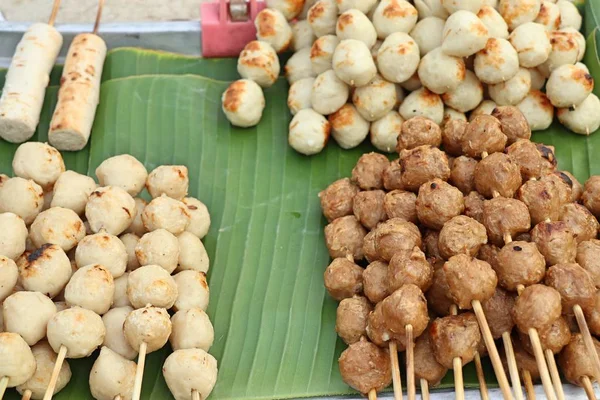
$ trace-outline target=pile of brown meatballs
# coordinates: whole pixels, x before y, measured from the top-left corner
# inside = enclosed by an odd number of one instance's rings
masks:
[[[453,366],[453,358],[460,357],[463,365],[486,352],[472,303],[475,299],[482,303],[493,337],[498,340],[505,332],[511,333],[519,369],[538,379],[539,375],[527,333],[531,327],[538,331],[543,348],[557,354],[561,371],[569,382],[579,385],[583,376],[594,377],[594,367],[573,318],[573,306],[583,307],[591,333],[600,336],[600,244],[598,237],[600,213],[600,176],[593,176],[583,186],[568,172],[558,170],[553,147],[529,141],[532,133],[522,113],[515,106],[496,107],[491,115],[479,115],[470,122],[450,120],[441,127],[424,117],[415,117],[403,123],[397,145],[399,158],[390,162],[386,156],[375,153],[363,154],[352,171],[352,177],[335,181],[319,195],[324,216],[329,222],[325,229],[326,245],[333,260],[324,273],[325,286],[332,297],[340,302],[337,311],[336,331],[349,346],[340,357],[339,366],[344,381],[362,394],[386,388],[392,381],[388,343],[393,339],[402,351],[406,341],[406,325],[412,325],[415,339],[415,377],[436,386]],[[459,315],[450,315],[453,305],[458,307]],[[517,296],[518,287],[526,288]]]

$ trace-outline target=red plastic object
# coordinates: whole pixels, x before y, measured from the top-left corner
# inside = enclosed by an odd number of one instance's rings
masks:
[[[202,46],[202,55],[207,58],[222,57],[238,57],[240,53],[248,42],[256,39],[256,29],[253,22],[256,16],[265,6],[265,1],[249,0],[248,7],[248,19],[240,22],[232,21],[229,10],[229,1],[225,0],[220,0],[217,2],[209,2],[201,4]]]

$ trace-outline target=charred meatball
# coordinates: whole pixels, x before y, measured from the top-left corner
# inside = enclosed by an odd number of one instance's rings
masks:
[[[468,195],[471,191],[475,190],[474,174],[478,161],[472,158],[464,156],[461,156],[456,158],[452,164],[451,172],[449,181],[466,195]]]
[[[387,280],[388,268],[388,264],[381,261],[375,261],[367,266],[363,273],[363,283],[364,293],[370,301],[374,304],[381,302],[389,293]]]
[[[375,236],[375,247],[378,254],[381,259],[388,261],[398,252],[406,251],[410,251],[416,246],[421,247],[422,242],[420,232],[416,225],[403,219],[397,218],[393,218],[381,223],[377,228]]]
[[[558,354],[571,340],[571,332],[568,323],[564,317],[559,317],[548,327],[538,331],[538,335],[542,346],[542,348],[551,350],[554,354]],[[535,354],[528,334],[519,331],[519,335],[524,348],[528,352],[533,355]]]
[[[466,129],[462,142],[462,153],[473,158],[481,158],[482,154],[486,153],[490,154],[503,151],[507,142],[507,137],[502,131],[500,121],[496,118],[489,115],[477,115],[469,124]]]
[[[576,242],[579,243],[593,239],[597,237],[600,225],[596,219],[587,208],[577,203],[569,203],[562,206],[561,210],[560,221],[564,221],[569,229],[573,232]]]
[[[425,251],[426,256],[434,263],[437,261],[444,260],[439,249],[439,238],[440,232],[433,230],[426,230],[423,240]]]
[[[362,293],[363,289],[363,269],[354,263],[345,258],[335,258],[324,272],[324,283],[329,295],[336,300],[340,301],[346,298],[350,298],[357,294]]]
[[[472,301],[477,301],[484,302],[493,296],[497,283],[497,277],[495,272],[488,263],[463,254],[459,254],[450,258],[444,265],[444,269],[449,288],[450,295],[460,309],[472,309]]]
[[[384,203],[384,208],[387,218],[400,218],[413,223],[417,223],[416,204],[417,196],[411,192],[400,190],[394,190],[385,194]]]
[[[595,376],[595,362],[592,354],[590,354],[586,346],[582,335],[578,333],[573,335],[570,342],[565,347],[558,357],[558,362],[565,377],[569,382],[575,385],[581,386],[581,378],[585,376],[590,377]],[[600,342],[594,338],[592,339],[597,352],[600,352]]]
[[[462,144],[468,124],[468,122],[461,120],[449,120],[444,126],[442,133],[442,141],[444,149],[447,153],[454,156],[458,156],[462,155]]]
[[[363,243],[363,252],[366,259],[369,263],[376,261],[380,258],[379,257],[376,251],[375,244],[375,238],[376,230],[370,230],[364,238]]]
[[[596,218],[600,218],[600,176],[592,176],[585,182],[584,189],[582,196],[582,200],[584,205],[593,213]]]
[[[395,254],[390,261],[388,268],[388,286],[390,293],[407,284],[414,284],[423,291],[428,290],[431,285],[433,274],[433,268],[426,258],[424,254],[419,247],[415,247],[411,252],[400,252]]]
[[[396,151],[399,153],[403,150],[409,150],[419,146],[428,145],[436,147],[440,146],[442,139],[441,129],[436,123],[429,119],[421,116],[417,116],[407,120],[402,124],[401,131],[397,141]]]
[[[506,150],[507,154],[511,156],[519,166],[523,181],[533,178],[538,178],[555,170],[557,162],[553,152],[546,146],[523,139],[519,139],[509,146]]]
[[[433,348],[430,336],[427,331],[416,340],[414,347],[414,368],[416,380],[425,379],[431,387],[438,385],[446,374],[447,370],[444,366],[438,363],[434,355]]]
[[[383,176],[383,184],[385,189],[388,190],[404,189],[404,186],[402,182],[402,176],[401,171],[400,160],[398,159],[393,161],[388,165],[384,171]]]
[[[562,302],[562,312],[566,314],[573,314],[573,307],[577,305],[581,306],[584,310],[593,307],[596,288],[589,274],[579,265],[575,263],[565,264],[556,264],[549,268],[546,274],[545,284],[555,289],[560,293]]]
[[[384,155],[372,152],[361,156],[356,165],[352,171],[352,181],[358,185],[362,189],[364,190],[383,189],[383,174],[385,170],[389,165],[389,160]]]
[[[561,297],[559,292],[553,288],[540,284],[535,284],[525,288],[515,302],[515,305],[512,311],[512,317],[518,329],[524,333],[528,333],[530,329],[542,330],[548,328],[561,314]]]
[[[339,359],[339,366],[342,379],[350,386],[361,393],[366,394],[373,389],[379,392],[392,383],[392,377],[389,353],[370,342],[363,337],[357,342],[349,346],[341,355]]]
[[[407,284],[395,291],[382,301],[382,310],[387,326],[391,332],[401,336],[406,336],[406,325],[412,325],[414,337],[419,337],[427,327],[429,320],[427,306],[427,302],[423,293],[418,287],[412,284]]]
[[[355,185],[347,177],[334,182],[324,190],[319,193],[319,196],[322,210],[324,215],[330,222],[338,218],[352,214],[353,208],[352,208],[354,196],[359,192],[359,188]]]
[[[496,118],[497,118],[501,125],[501,129],[508,139],[507,143],[511,144],[520,139],[530,139],[532,133],[528,121],[520,110],[514,106],[498,106],[493,110],[491,115]]]
[[[545,175],[540,178],[540,181],[550,181],[554,182],[557,188],[559,195],[561,205],[569,203],[572,201],[572,192],[571,188],[570,179],[563,174],[555,171],[553,173]]]
[[[429,332],[431,337],[435,358],[441,365],[449,369],[453,368],[453,362],[454,358],[460,358],[463,366],[467,364],[473,360],[482,340],[476,316],[472,312],[468,312],[454,316],[449,316],[436,319],[431,325]]]
[[[492,244],[484,244],[480,249],[477,258],[490,264],[495,271],[498,267],[498,256],[501,249]]]
[[[362,191],[355,195],[353,202],[353,209],[354,215],[362,225],[368,229],[372,229],[377,226],[378,223],[387,219],[386,213],[384,209],[384,199],[386,195],[383,190],[373,190],[371,191]]]
[[[546,270],[546,265],[545,260],[535,244],[521,241],[516,241],[505,245],[498,254],[497,259],[497,264],[495,268],[500,286],[511,291],[516,291],[519,285],[528,286],[540,282],[544,277]]]
[[[536,244],[539,250],[546,260],[546,265],[549,266],[562,263],[571,263],[575,262],[577,249],[577,244],[573,234],[569,229],[567,225],[563,220],[556,222],[541,222],[535,226],[531,232],[533,242]]]
[[[369,314],[372,310],[372,306],[366,298],[361,296],[357,296],[350,298],[346,298],[339,303],[336,314],[336,331],[345,343],[350,344],[358,342],[361,336],[365,336],[368,317]]]
[[[439,240],[439,249],[442,256],[447,259],[455,255],[464,254],[474,257],[478,252],[482,245],[487,243],[487,236],[485,227],[474,219],[463,215],[460,215],[453,218],[446,223],[440,231]]]
[[[594,297],[594,301],[593,305],[588,308],[589,309],[584,310],[589,329],[592,334],[596,336],[600,334],[600,291],[596,291]]]
[[[426,298],[429,306],[438,316],[445,316],[450,314],[450,307],[454,304],[449,295],[449,288],[445,273],[443,268],[439,268],[434,271],[431,288],[426,293]]]
[[[576,261],[580,266],[586,270],[592,279],[596,287],[600,289],[600,240],[592,239],[592,240],[581,242],[577,245]]]
[[[326,243],[330,256],[333,258],[345,257],[347,255],[352,255],[357,260],[361,260],[364,256],[362,248],[364,238],[367,232],[354,216],[347,216],[336,219],[325,227],[325,235]]]
[[[424,183],[419,190],[416,205],[417,215],[420,222],[429,228],[440,230],[444,225],[448,221],[457,215],[461,215],[464,209],[464,201],[462,193],[456,188],[440,179],[433,179],[435,180]]]
[[[489,240],[494,244],[501,246],[504,244],[504,235],[509,235],[513,237],[520,233],[528,231],[531,224],[529,211],[525,203],[515,199],[511,199],[502,197],[484,201],[483,212],[483,223],[487,231]]]
[[[473,191],[464,197],[465,208],[464,212],[466,216],[470,217],[483,224],[483,206],[485,198],[482,195],[475,191]]]
[[[525,203],[528,207],[532,223],[537,224],[547,219],[555,221],[559,219],[562,205],[559,190],[555,182],[548,180],[529,180],[522,185],[517,194],[518,199]]]
[[[513,159],[509,155],[502,153],[493,153],[479,162],[476,167],[474,173],[474,183],[478,192],[487,198],[491,198],[497,195],[505,197],[512,198],[521,185],[522,181],[519,167]]]
[[[447,156],[444,152],[437,148],[432,146],[420,146],[410,150],[404,150],[400,152],[400,162],[402,179],[402,183],[406,190],[417,191],[425,183],[436,178],[445,181],[450,177],[450,169]]]
[[[582,196],[583,192],[583,186],[570,172],[566,171],[559,171],[560,174],[570,180],[571,192],[572,196],[571,199],[574,203],[580,200]]]
[[[514,325],[511,313],[515,303],[515,299],[514,295],[500,288],[496,288],[494,295],[489,299],[482,303],[482,307],[484,312],[493,337],[495,339],[499,339],[506,332],[511,332]]]

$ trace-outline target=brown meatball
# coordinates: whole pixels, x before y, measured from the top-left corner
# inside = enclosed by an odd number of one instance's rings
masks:
[[[539,251],[534,243],[516,241],[508,244],[503,247],[498,254],[497,259],[497,264],[495,270],[498,276],[499,284],[504,288],[511,291],[516,291],[519,285],[528,286],[540,282],[544,277],[546,270],[545,259]]]
[[[580,266],[586,270],[592,279],[596,287],[600,289],[600,240],[592,239],[592,240],[581,242],[578,244],[576,256],[576,261]]]
[[[402,179],[402,183],[406,190],[417,191],[422,184],[436,178],[446,181],[450,176],[450,169],[447,156],[444,152],[437,148],[432,146],[420,146],[413,149],[400,151],[400,160]]]
[[[401,218],[407,221],[415,223],[417,222],[416,203],[417,196],[411,192],[400,190],[394,190],[385,194],[384,203],[384,209],[388,218]]]
[[[353,197],[359,192],[359,188],[355,185],[347,177],[334,182],[325,189],[319,193],[319,196],[322,210],[325,217],[330,221],[334,220],[341,217],[352,214]]]
[[[550,266],[561,263],[571,263],[575,262],[577,249],[577,244],[573,234],[569,229],[565,222],[560,221],[556,222],[542,222],[536,225],[531,232],[532,240],[537,246],[539,250],[546,260],[546,265]]]
[[[460,309],[472,309],[472,301],[477,301],[484,302],[493,296],[497,283],[496,273],[487,262],[463,254],[459,254],[450,258],[444,265],[444,269],[449,288],[450,295]]]
[[[518,200],[501,197],[484,201],[483,210],[483,223],[486,228],[488,234],[488,238],[494,245],[503,246],[504,242],[504,235],[516,236],[519,233],[529,231],[531,224],[529,211],[525,203]]]
[[[461,215],[464,209],[464,199],[462,193],[456,188],[440,179],[433,179],[435,180],[424,183],[419,190],[416,205],[417,215],[421,223],[429,228],[440,230],[444,225],[448,221],[457,215]]]
[[[421,247],[421,234],[417,226],[412,223],[400,218],[393,218],[382,223],[376,228],[375,243],[375,247],[380,258],[388,262],[397,252],[410,251],[416,246]]]
[[[361,336],[365,336],[368,317],[369,314],[372,310],[372,306],[366,298],[361,296],[357,296],[350,298],[346,298],[339,303],[336,313],[336,332],[345,343],[350,344],[358,342]]]
[[[474,173],[474,183],[476,188],[479,193],[488,198],[494,197],[498,195],[505,197],[512,198],[521,185],[522,181],[519,167],[511,157],[503,153],[493,153],[479,162],[476,167]]]
[[[519,166],[523,181],[533,178],[538,178],[555,170],[557,162],[553,152],[543,145],[535,143],[524,139],[520,139],[511,144],[506,150],[507,154],[511,156]]]
[[[519,139],[530,139],[532,133],[528,123],[522,112],[516,106],[498,106],[493,110],[491,115],[496,118],[497,118],[501,125],[501,129],[508,139],[508,144],[512,144]]]
[[[324,275],[324,284],[330,296],[339,301],[352,297],[357,294],[360,294],[363,290],[363,269],[354,263],[345,258],[335,258],[326,269]]]
[[[416,380],[425,379],[431,387],[438,385],[446,374],[448,369],[438,363],[434,356],[432,342],[429,334],[426,332],[417,338],[414,347],[414,369]]]
[[[388,264],[381,261],[375,261],[367,266],[363,273],[363,287],[364,293],[369,300],[374,304],[378,303],[389,295],[387,279]]]
[[[393,161],[388,165],[384,171],[383,176],[383,184],[385,189],[388,190],[404,189],[404,184],[403,186],[402,179],[401,168],[399,159]]]
[[[573,233],[578,244],[579,243],[593,239],[597,237],[600,225],[596,219],[587,208],[577,203],[569,203],[562,206],[561,211],[560,221],[564,221]]]
[[[375,305],[375,309],[369,314],[366,330],[369,339],[378,346],[388,348],[390,339],[396,342],[399,351],[405,351],[405,343],[406,337],[395,334],[388,330],[383,312],[383,303],[381,302]]]
[[[588,327],[591,333],[596,336],[600,334],[600,291],[596,291],[594,298],[594,302],[592,306],[588,307],[585,311],[586,320],[588,324]]]
[[[361,156],[352,171],[352,181],[358,185],[362,190],[383,189],[383,174],[385,170],[389,165],[389,161],[385,155],[372,152],[371,153],[365,154]]]
[[[449,295],[449,288],[445,273],[443,268],[439,268],[434,271],[431,288],[426,292],[426,297],[430,309],[440,316],[445,316],[450,314],[450,307],[454,304]]]
[[[384,208],[384,204],[385,192],[382,190],[374,190],[370,191],[362,191],[355,195],[353,202],[353,211],[354,215],[362,225],[368,229],[374,229],[380,221],[384,221],[387,217]]]
[[[529,180],[522,185],[517,194],[518,199],[525,203],[528,207],[532,223],[537,224],[548,219],[556,221],[560,215],[562,205],[558,188],[555,182],[548,180]]]
[[[436,123],[429,119],[421,116],[416,116],[407,120],[402,124],[401,131],[398,137],[396,150],[399,154],[403,150],[408,150],[419,146],[428,145],[438,147],[440,146],[442,139],[441,129]]]
[[[564,317],[559,317],[549,326],[537,332],[543,349],[550,349],[554,354],[558,354],[571,340],[571,332],[568,323]],[[522,343],[525,350],[534,356],[533,348],[528,334],[518,331]]]
[[[481,223],[483,223],[483,206],[485,198],[482,195],[475,191],[473,191],[464,197],[465,208],[464,212],[467,216],[472,218]]]
[[[454,358],[460,358],[463,366],[467,364],[473,360],[482,340],[478,323],[475,315],[469,311],[460,315],[443,317],[433,321],[429,330],[431,337],[435,359],[442,365],[448,369],[453,368],[453,362]]]
[[[480,249],[478,253],[477,258],[488,263],[496,271],[498,267],[498,256],[501,249],[492,244],[484,244]]]
[[[520,233],[513,238],[516,241],[531,242],[531,234],[528,232],[522,232],[524,233]]]
[[[600,218],[600,176],[591,176],[585,183],[583,192],[582,197],[583,204],[598,218]]]
[[[540,284],[535,284],[525,288],[515,302],[515,305],[512,311],[512,316],[517,328],[523,332],[528,333],[530,328],[541,330],[548,328],[561,314],[561,297],[559,292],[553,288]]]
[[[498,340],[505,332],[511,332],[514,325],[511,313],[515,303],[515,299],[514,295],[500,288],[496,288],[494,295],[489,299],[482,303],[482,307],[484,312],[493,337]]]
[[[333,221],[325,227],[325,235],[326,243],[330,256],[333,258],[345,257],[347,255],[351,255],[357,260],[364,258],[362,247],[366,231],[354,216],[344,216]]]
[[[429,320],[427,302],[423,293],[418,287],[412,284],[407,284],[395,291],[382,302],[382,310],[388,329],[398,335],[406,336],[406,325],[412,325],[414,337],[419,337],[427,327]]]
[[[379,258],[375,248],[375,238],[376,230],[370,230],[364,238],[363,243],[363,252],[367,261],[370,263],[378,260]]]
[[[428,229],[425,233],[423,240],[425,251],[426,256],[431,259],[433,263],[440,260],[444,260],[442,256],[439,249],[439,238],[440,232],[438,231]]]
[[[485,227],[482,224],[471,218],[463,215],[460,215],[453,218],[446,223],[440,231],[439,240],[439,249],[442,256],[446,259],[458,254],[466,254],[473,257],[477,254],[482,245],[487,243],[487,236]]]
[[[536,381],[540,379],[540,375],[539,371],[535,357],[528,353],[524,348],[520,340],[512,340],[513,348],[515,356],[517,363],[518,369],[521,373],[524,371],[528,371],[532,379],[532,381]]]
[[[420,288],[422,291],[426,291],[431,285],[433,274],[433,268],[426,258],[424,254],[419,247],[415,247],[411,252],[404,252],[396,253],[392,258],[388,266],[388,286],[390,293],[407,284],[413,284]]]
[[[559,172],[563,177],[564,181],[566,176],[570,181],[571,192],[572,196],[571,199],[574,203],[580,200],[582,196],[583,192],[583,185],[576,179],[574,175],[567,171],[559,171]]]
[[[584,310],[593,307],[595,299],[596,288],[589,274],[579,265],[575,263],[565,264],[558,264],[553,266],[548,269],[545,280],[545,284],[555,289],[560,293],[562,302],[562,312],[567,315],[573,313],[573,307],[577,305],[581,306]]]
[[[474,174],[478,161],[472,158],[464,156],[457,157],[452,164],[450,177],[449,181],[466,195],[475,189]]]
[[[503,151],[507,142],[507,137],[502,131],[500,121],[496,118],[489,115],[477,115],[469,124],[466,129],[462,142],[462,153],[470,157],[480,158],[485,151],[489,154]]]
[[[446,123],[442,131],[442,141],[444,149],[447,153],[454,156],[458,156],[462,155],[462,143],[468,124],[466,121],[458,120],[451,120]]]
[[[587,348],[581,334],[578,333],[573,335],[570,341],[559,355],[558,359],[558,363],[566,379],[571,383],[575,385],[582,386],[581,378],[586,376],[593,380],[596,372],[594,358]],[[600,352],[600,342],[594,338],[592,339],[597,352]]]
[[[343,351],[339,359],[339,367],[343,381],[356,390],[366,395],[371,390],[381,391],[392,383],[392,379],[391,366],[389,352],[378,347],[364,338],[350,345],[347,349]]]
[[[561,204],[561,205],[566,204],[572,202],[572,193],[570,179],[563,174],[559,172],[553,172],[553,173],[545,175],[540,178],[540,181],[550,181],[554,182],[557,188]]]

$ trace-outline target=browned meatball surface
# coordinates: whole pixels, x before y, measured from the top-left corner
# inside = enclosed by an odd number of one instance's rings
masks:
[[[335,258],[326,269],[324,275],[324,284],[330,296],[339,301],[353,296],[362,293],[363,289],[363,268],[345,258]]]
[[[487,236],[485,226],[473,219],[464,215],[460,215],[453,218],[446,223],[440,231],[439,240],[439,249],[442,256],[446,259],[459,254],[465,254],[473,257],[476,256],[481,246],[487,243]]]
[[[429,119],[421,116],[416,116],[407,120],[402,124],[401,131],[398,137],[396,150],[399,154],[403,150],[408,150],[419,146],[428,145],[438,147],[440,146],[442,139],[441,129],[436,123]]]
[[[570,180],[571,192],[572,195],[571,200],[574,202],[578,201],[581,199],[583,192],[583,185],[568,171],[560,171],[559,173]]]
[[[383,313],[383,303],[381,302],[376,304],[374,310],[369,315],[366,330],[368,337],[372,342],[381,347],[388,348],[390,339],[396,342],[399,351],[405,351],[405,336],[396,335],[387,328],[386,322]]]
[[[449,288],[445,273],[443,268],[439,268],[434,271],[431,288],[426,292],[426,297],[429,307],[439,316],[445,316],[450,314],[450,309],[454,303],[449,294]]]
[[[407,284],[412,284],[417,286],[423,291],[428,290],[431,285],[433,274],[433,267],[427,260],[425,255],[419,247],[415,247],[411,252],[402,252],[395,254],[390,261],[388,268],[388,283],[389,291],[392,292]]]
[[[594,302],[588,309],[584,310],[589,329],[592,334],[597,336],[600,335],[600,291],[596,291],[594,298]]]
[[[584,189],[582,196],[582,201],[585,206],[598,218],[600,218],[600,176],[592,176],[585,182]]]
[[[560,216],[562,203],[560,198],[560,194],[555,182],[547,180],[529,180],[522,185],[518,191],[517,198],[526,204],[530,213],[532,223],[536,224],[548,219],[556,221]]]
[[[450,258],[444,265],[444,269],[449,288],[450,295],[459,308],[464,309],[472,309],[472,301],[477,301],[484,302],[493,296],[497,283],[496,273],[488,263],[463,254],[459,254]]]
[[[545,175],[540,178],[540,181],[550,181],[554,182],[558,191],[559,196],[561,205],[566,204],[572,202],[572,191],[571,186],[570,179],[563,174],[555,171],[553,173]]]
[[[600,288],[600,240],[594,239],[582,242],[578,244],[577,249],[576,262],[587,271],[591,278],[597,288]]]
[[[483,224],[483,206],[485,198],[482,195],[475,191],[473,191],[464,197],[465,209],[464,211],[465,215],[474,219]]]
[[[491,115],[496,118],[497,118],[501,125],[501,129],[508,139],[508,144],[512,144],[519,139],[530,139],[532,133],[528,123],[522,112],[516,106],[498,106],[493,110]]]
[[[364,338],[350,345],[341,355],[339,359],[339,367],[343,381],[356,390],[366,395],[371,390],[381,391],[392,383],[392,379],[391,366],[389,352],[378,347]]]
[[[512,294],[500,288],[496,288],[493,296],[481,304],[493,337],[498,340],[505,332],[511,332],[514,325],[511,313],[515,303],[515,296]]]
[[[589,210],[582,205],[577,203],[569,203],[562,206],[561,211],[560,220],[565,222],[567,226],[573,233],[578,244],[579,243],[597,238],[600,225],[597,220]]]
[[[439,230],[443,227],[445,223],[457,215],[461,215],[464,209],[464,199],[462,194],[458,189],[447,183],[439,179],[433,179],[435,180],[424,183],[419,190],[416,203],[417,216],[420,222],[428,228]]]
[[[587,350],[582,335],[578,333],[573,335],[570,342],[565,347],[558,357],[558,363],[566,379],[571,383],[575,385],[582,386],[581,378],[585,376],[590,377],[591,381],[595,379],[591,378],[595,375],[595,366],[593,355]],[[600,352],[600,342],[594,338],[592,338],[597,352]]]
[[[519,285],[528,286],[541,282],[545,275],[546,269],[545,259],[539,251],[534,243],[516,241],[508,244],[503,247],[498,254],[495,269],[498,277],[499,285],[508,290],[512,291],[516,291]]]
[[[355,260],[361,260],[364,256],[362,248],[364,238],[367,232],[353,215],[339,218],[333,221],[325,227],[325,238],[327,247],[332,258],[339,258],[348,255],[352,255]]]
[[[494,244],[500,246],[504,246],[504,235],[508,234],[513,237],[520,233],[529,231],[531,224],[529,211],[525,203],[515,199],[511,199],[502,197],[484,201],[483,212],[483,223],[487,230],[489,240]]]
[[[564,221],[556,222],[541,222],[536,225],[531,232],[532,240],[537,246],[539,250],[545,258],[547,266],[563,263],[571,263],[575,262],[577,249],[577,244],[573,234]]]
[[[418,337],[426,329],[429,322],[429,318],[426,299],[422,291],[416,286],[412,284],[406,284],[392,293],[382,303],[383,305],[382,310],[388,329],[397,335],[406,336],[406,325],[412,325],[414,337]]]
[[[366,327],[369,314],[372,310],[372,306],[366,298],[361,296],[357,296],[350,298],[346,298],[339,303],[336,314],[336,331],[345,343],[351,344],[359,341],[360,337],[366,335]]]
[[[437,361],[434,354],[430,336],[427,331],[417,338],[414,347],[414,366],[415,376],[417,380],[424,379],[428,382],[431,387],[438,385],[446,374],[448,370]]]
[[[388,218],[401,218],[407,221],[417,223],[416,204],[417,195],[411,192],[400,190],[394,190],[385,194],[384,203],[384,209]]]
[[[524,371],[528,371],[530,374],[533,381],[536,381],[540,379],[540,375],[539,371],[535,357],[528,353],[524,348],[524,347],[519,339],[514,340],[513,338],[512,343],[514,352],[517,363],[518,369],[521,373]],[[505,354],[502,351],[501,354]]]
[[[462,143],[462,153],[470,157],[477,158],[481,158],[483,152],[490,154],[497,152],[503,152],[507,141],[507,137],[502,131],[500,121],[496,118],[489,115],[477,115],[469,124],[466,128]]]
[[[397,252],[410,251],[416,246],[421,247],[422,242],[421,238],[421,234],[417,226],[412,223],[400,218],[393,218],[381,223],[377,228],[375,238],[375,247],[378,254],[382,260],[389,261]]]
[[[575,263],[553,265],[546,273],[545,284],[555,289],[560,293],[562,301],[562,312],[566,314],[573,314],[573,307],[577,305],[581,306],[584,310],[593,307],[596,290],[595,286],[589,274],[579,265]]]
[[[519,166],[523,181],[533,178],[538,178],[555,170],[557,162],[553,152],[543,145],[529,141],[530,140],[520,139],[511,144],[506,150],[507,154],[511,156]]]
[[[477,320],[474,314],[470,312],[468,312],[454,316],[448,316],[434,320],[429,330],[432,342],[435,358],[441,365],[449,369],[453,367],[453,359],[457,357],[461,359],[463,366],[472,361],[480,345],[482,338]]]
[[[458,188],[463,194],[468,195],[471,191],[475,190],[474,175],[475,169],[478,163],[478,161],[472,158],[464,156],[461,156],[456,158],[452,164],[451,172],[449,182]]]
[[[379,259],[378,255],[375,248],[375,237],[376,231],[371,229],[364,238],[363,243],[363,252],[366,260],[370,263],[375,261]]]
[[[550,349],[554,354],[558,354],[571,340],[571,332],[568,323],[564,317],[559,317],[548,327],[538,331],[538,335],[543,349]],[[535,354],[528,334],[519,331],[519,335],[524,348],[528,352],[533,355]]]
[[[362,225],[368,229],[372,229],[377,226],[378,223],[387,219],[387,216],[384,209],[384,200],[386,193],[382,190],[373,190],[371,191],[362,191],[355,195],[353,202],[353,211],[354,215]]]
[[[477,255],[477,258],[488,263],[496,271],[498,267],[498,256],[501,249],[492,244],[484,244],[480,249]]]
[[[447,156],[444,152],[437,148],[432,146],[420,146],[410,150],[404,150],[400,152],[400,162],[402,178],[402,183],[406,190],[415,191],[419,190],[420,186],[425,183],[436,178],[446,181],[450,176],[450,169]]]
[[[434,263],[443,259],[439,249],[439,238],[440,232],[435,230],[426,230],[423,238],[423,242],[426,256]]]
[[[460,120],[451,120],[446,123],[442,131],[442,141],[444,149],[447,153],[454,156],[458,156],[462,155],[462,143],[468,124],[468,122]]]
[[[401,171],[400,160],[398,159],[393,161],[388,165],[384,171],[383,176],[383,184],[385,189],[388,190],[404,189],[402,182],[402,176]]]
[[[476,167],[474,173],[474,183],[477,191],[488,199],[499,195],[505,197],[512,198],[521,185],[522,181],[519,167],[509,155],[502,153],[493,153],[479,162]]]
[[[352,207],[354,196],[359,192],[359,188],[355,185],[347,177],[334,182],[324,190],[319,193],[319,196],[323,213],[326,218],[331,221],[344,216],[352,214]]]
[[[352,181],[358,185],[362,189],[364,190],[383,189],[383,173],[390,163],[386,156],[373,152],[362,155],[355,166],[352,171]]]
[[[513,319],[518,329],[523,332],[528,332],[530,328],[541,330],[548,328],[561,314],[561,297],[559,292],[553,288],[540,284],[535,284],[525,288],[516,300],[512,313]]]
[[[363,287],[364,293],[369,300],[374,304],[378,303],[388,296],[389,293],[387,280],[388,264],[381,261],[375,261],[367,266],[363,273]]]

